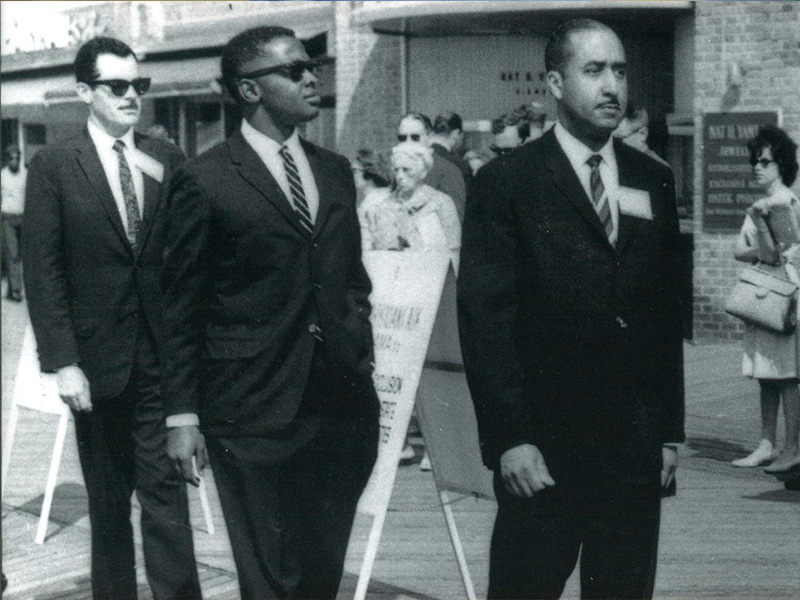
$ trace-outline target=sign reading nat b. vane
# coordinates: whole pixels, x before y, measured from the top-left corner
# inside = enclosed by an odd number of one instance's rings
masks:
[[[765,194],[755,183],[749,162],[748,141],[757,135],[759,126],[767,124],[777,125],[778,115],[774,112],[749,112],[745,113],[707,113],[704,118],[703,129],[703,231],[723,233],[739,231],[746,211],[753,202]]]

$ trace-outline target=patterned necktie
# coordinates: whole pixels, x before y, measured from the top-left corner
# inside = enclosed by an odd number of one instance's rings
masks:
[[[114,152],[118,153],[120,182],[127,215],[127,236],[135,254],[138,248],[137,243],[138,232],[141,224],[141,218],[131,171],[124,153],[125,143],[121,140],[116,140],[113,145]]]
[[[590,185],[592,196],[592,201],[605,231],[607,237],[611,243],[614,227],[609,204],[602,179],[600,174],[599,165],[603,159],[601,155],[595,154],[590,157],[587,162],[591,169],[590,180]]]
[[[296,164],[287,146],[282,146],[279,152],[283,160],[292,198],[294,208],[301,224],[310,234],[313,233],[314,226],[308,203],[306,199],[302,184]],[[322,330],[318,324],[309,326],[309,331],[314,334],[315,338],[321,342],[324,341],[322,335]]]
[[[282,146],[279,152],[284,162],[285,170],[290,188],[294,208],[299,218],[301,224],[309,233],[313,233],[314,225],[308,203],[306,199],[302,184],[296,164],[287,146]]]

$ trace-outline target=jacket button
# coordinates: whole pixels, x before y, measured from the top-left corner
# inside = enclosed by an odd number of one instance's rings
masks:
[[[314,286],[317,291],[320,291],[322,288],[321,284],[315,284]]]
[[[316,325],[315,324],[312,324],[308,326],[308,331],[313,334],[314,333],[316,333],[317,329]]]
[[[625,320],[622,317],[618,316],[616,318],[616,322],[618,323],[619,327],[623,329],[628,327],[628,325]]]

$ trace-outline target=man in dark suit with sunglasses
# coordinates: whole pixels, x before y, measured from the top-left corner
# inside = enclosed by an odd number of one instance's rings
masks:
[[[319,115],[316,67],[291,29],[261,26],[236,35],[222,51],[221,69],[227,89],[243,109],[242,127],[224,143],[182,166],[170,184],[168,235],[164,269],[166,337],[164,380],[170,430],[170,455],[187,481],[196,482],[192,458],[201,470],[209,453],[237,568],[242,598],[336,598],[356,505],[377,456],[379,404],[372,382],[373,347],[368,296],[372,288],[361,261],[360,231],[355,209],[356,191],[348,160],[299,138],[298,127]]]
[[[78,96],[89,108],[88,125],[79,137],[40,150],[34,157],[29,171],[24,222],[23,253],[30,317],[35,332],[42,371],[56,373],[59,393],[73,411],[81,464],[88,494],[92,541],[91,574],[94,599],[137,598],[134,542],[131,524],[131,496],[135,489],[141,508],[142,543],[148,580],[155,599],[201,598],[187,504],[186,485],[174,471],[167,455],[167,432],[160,388],[159,353],[163,306],[160,287],[167,180],[184,157],[175,145],[133,133],[140,116],[142,94],[148,91],[150,80],[139,77],[137,59],[131,49],[117,39],[100,37],[88,41],[78,51],[74,64]]]

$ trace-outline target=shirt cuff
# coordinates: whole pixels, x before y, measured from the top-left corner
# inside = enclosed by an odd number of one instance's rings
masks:
[[[197,414],[193,413],[181,413],[166,417],[166,425],[168,428],[172,428],[184,426],[199,426],[199,418]]]

